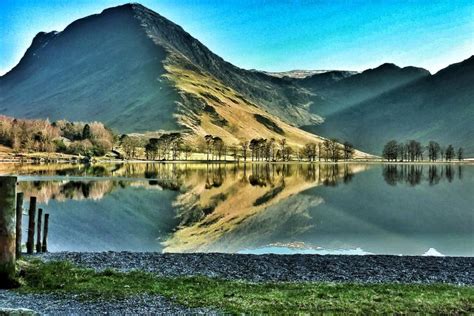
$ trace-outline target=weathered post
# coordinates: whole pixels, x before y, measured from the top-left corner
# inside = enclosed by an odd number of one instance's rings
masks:
[[[18,194],[17,192],[16,211],[16,258],[19,258],[21,255],[22,229],[22,225],[23,205],[23,200],[24,194],[23,192],[19,192]]]
[[[49,223],[49,215],[47,212],[44,216],[44,224],[43,239],[42,248],[42,252],[47,252],[47,242]]]
[[[28,214],[29,218],[28,227],[28,232],[27,245],[26,243],[27,249],[27,253],[29,254],[33,254],[34,248],[34,242],[35,226],[36,206],[36,197],[30,197],[30,202]]]
[[[10,288],[16,286],[17,282],[15,278],[16,231],[15,223],[16,219],[16,187],[17,177],[6,176],[8,177],[0,177],[0,288]]]
[[[36,233],[37,239],[36,248],[36,252],[39,253],[42,251],[41,242],[41,237],[42,221],[43,211],[40,207],[38,210],[37,225],[37,235]]]

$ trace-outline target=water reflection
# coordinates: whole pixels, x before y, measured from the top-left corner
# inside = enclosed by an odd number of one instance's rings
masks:
[[[10,165],[7,173],[14,173],[20,175],[20,191],[25,192],[26,197],[37,196],[39,201],[46,203],[51,199],[60,201],[89,199],[98,200],[118,188],[123,188],[131,185],[147,187],[157,186],[161,189],[178,191],[188,189],[191,184],[196,185],[201,181],[204,185],[204,189],[208,190],[221,187],[227,181],[235,181],[255,187],[273,187],[279,183],[285,183],[285,179],[295,177],[299,182],[310,183],[327,186],[336,186],[340,183],[348,184],[352,180],[354,173],[363,170],[368,166],[354,165],[341,165],[325,164],[321,165],[281,164],[276,165],[264,164],[167,164],[149,163],[147,164],[116,164],[91,166],[77,165]]]
[[[473,172],[469,167],[444,165],[309,164],[134,164],[86,165],[0,165],[0,173],[20,174],[19,189],[28,196],[34,196],[52,213],[51,250],[93,251],[116,250],[186,252],[208,251],[227,252],[258,252],[270,249],[295,249],[299,252],[332,253],[386,253],[421,254],[433,247],[445,254],[450,252],[465,254],[470,249],[453,250],[449,248],[465,246],[467,237],[472,239],[473,215],[469,200],[473,197],[469,190]],[[441,183],[449,184],[450,189],[443,187]],[[449,207],[449,217],[445,211]]]
[[[449,164],[443,165],[394,165],[390,164],[383,166],[383,176],[386,183],[393,186],[397,184],[406,184],[412,186],[419,185],[422,181],[426,181],[431,185],[435,185],[440,183],[440,181],[448,181],[450,184],[455,178],[456,171],[455,170],[456,167]],[[458,179],[462,181],[462,165],[457,165],[458,173]]]

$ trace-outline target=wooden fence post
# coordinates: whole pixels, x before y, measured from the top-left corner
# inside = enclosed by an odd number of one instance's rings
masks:
[[[39,253],[42,251],[41,243],[41,239],[42,221],[43,211],[40,207],[38,210],[37,225],[37,230],[36,234],[37,238],[36,247],[36,252]]]
[[[30,197],[30,202],[28,214],[29,218],[28,230],[27,247],[27,253],[29,254],[33,254],[34,248],[34,242],[35,226],[36,206],[36,197]]]
[[[16,213],[16,258],[17,258],[21,257],[22,247],[22,225],[23,207],[23,203],[24,193],[23,192],[19,192],[18,194],[17,192]]]
[[[15,267],[16,251],[16,188],[17,178],[15,177],[8,176],[4,177],[0,177],[0,288],[9,288],[17,286]]]
[[[44,224],[43,239],[42,248],[42,252],[47,252],[47,242],[49,223],[49,215],[47,212],[44,216]]]

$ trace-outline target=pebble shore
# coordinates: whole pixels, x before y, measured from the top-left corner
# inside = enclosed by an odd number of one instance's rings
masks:
[[[298,282],[303,281],[328,282],[389,283],[444,283],[474,286],[474,257],[430,257],[408,256],[386,256],[374,255],[364,256],[302,255],[271,255],[217,254],[173,254],[118,252],[85,253],[60,252],[35,255],[45,261],[58,260],[66,260],[81,266],[91,268],[98,271],[111,268],[121,271],[141,270],[167,277],[200,275],[230,280],[245,280],[253,282],[280,281]],[[49,294],[19,294],[15,292],[3,290],[0,294],[0,308],[28,308],[41,314],[58,315],[89,315],[106,314],[111,315],[142,314],[220,314],[215,311],[207,309],[191,309],[176,304],[160,296],[142,295],[115,301],[82,302],[71,296],[60,297]]]

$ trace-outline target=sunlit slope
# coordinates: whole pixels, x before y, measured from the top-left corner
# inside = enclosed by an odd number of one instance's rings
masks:
[[[165,68],[168,72],[165,76],[181,91],[183,99],[179,106],[178,123],[194,132],[188,138],[195,142],[199,142],[206,134],[218,135],[229,145],[238,145],[241,141],[256,138],[274,139],[277,141],[285,138],[288,144],[296,149],[309,142],[320,143],[323,139],[289,124],[276,116],[267,112],[239,93],[225,85],[210,74],[195,68],[191,69],[181,66],[182,64],[174,58],[168,58]],[[357,151],[355,156],[360,157],[365,155]]]

